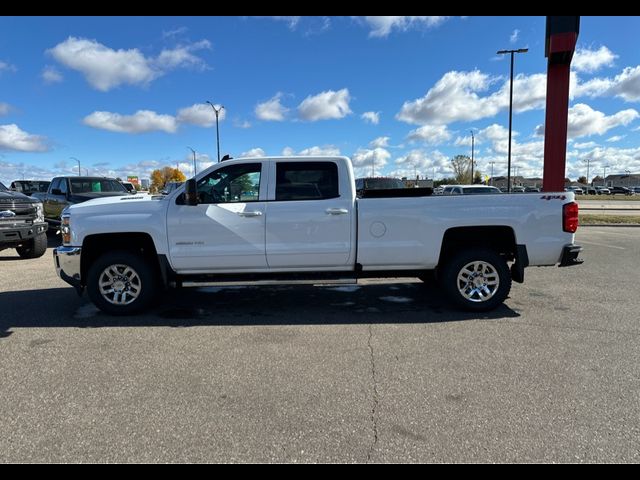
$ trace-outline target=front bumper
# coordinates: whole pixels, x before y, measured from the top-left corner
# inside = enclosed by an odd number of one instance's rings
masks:
[[[39,222],[41,223],[5,225],[0,225],[0,244],[19,244],[36,236],[46,232],[48,227],[46,222]]]
[[[84,288],[81,277],[81,247],[72,247],[62,246],[54,249],[53,251],[54,263],[58,276],[63,280],[75,288],[78,294],[81,295]]]
[[[582,250],[581,246],[573,244],[569,244],[564,246],[559,266],[562,267],[578,265],[582,264],[583,260],[578,258],[578,256]]]

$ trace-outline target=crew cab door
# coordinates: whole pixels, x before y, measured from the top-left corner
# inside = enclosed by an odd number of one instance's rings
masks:
[[[170,261],[174,269],[179,272],[233,272],[266,270],[267,266],[265,252],[265,209],[267,166],[266,162],[232,163],[214,170],[197,181],[198,206],[183,205],[183,194],[179,194],[168,200],[170,204],[167,213],[167,223]]]
[[[334,268],[341,269],[349,266],[352,247],[352,223],[354,219],[354,206],[351,189],[341,192],[338,171],[338,164],[333,161],[306,161],[281,159],[271,161],[270,185],[266,216],[266,245],[267,261],[270,269],[321,268]]]

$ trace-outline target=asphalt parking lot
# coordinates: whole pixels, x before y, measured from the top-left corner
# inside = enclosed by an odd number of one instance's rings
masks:
[[[640,462],[640,228],[584,227],[576,238],[585,248],[582,267],[527,269],[525,285],[515,284],[504,307],[486,315],[457,312],[441,296],[412,278],[369,282],[356,286],[314,286],[192,289],[169,293],[148,315],[117,319],[103,315],[55,276],[50,252],[37,260],[19,260],[12,250],[0,252],[0,433],[0,462]]]

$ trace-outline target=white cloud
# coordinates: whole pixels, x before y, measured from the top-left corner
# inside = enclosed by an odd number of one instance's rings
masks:
[[[258,148],[253,148],[240,154],[240,157],[262,157],[266,156],[266,155],[265,151],[261,148],[257,147]]]
[[[430,145],[436,145],[447,141],[451,138],[451,134],[448,130],[446,125],[424,125],[411,131],[407,137],[411,141],[421,141]]]
[[[574,142],[572,145],[573,148],[580,149],[587,149],[594,148],[600,146],[595,142],[591,141],[589,142]]]
[[[0,102],[0,116],[6,115],[11,111],[11,107],[10,105],[6,103]]]
[[[295,154],[295,150],[291,147],[286,146],[282,151],[282,156],[294,156]]]
[[[515,28],[510,36],[509,41],[513,44],[517,42],[519,38],[520,30]]]
[[[211,105],[205,103],[191,105],[193,106],[183,108],[178,111],[177,120],[178,122],[191,124],[203,127],[210,127],[215,125],[216,120],[215,113]],[[226,109],[220,109],[219,117],[219,121],[226,119]],[[220,107],[217,104],[216,108]]]
[[[59,83],[63,81],[63,75],[53,66],[46,66],[43,70],[41,74],[43,81],[47,84]]]
[[[612,143],[617,142],[625,138],[627,136],[625,135],[614,135],[606,140],[607,142]]]
[[[340,119],[353,112],[349,108],[350,97],[348,89],[344,88],[336,92],[331,90],[325,91],[313,96],[309,96],[301,102],[298,108],[298,112],[301,119],[309,121],[314,121],[330,119]]]
[[[448,16],[365,16],[361,18],[370,28],[369,37],[387,37],[393,30],[402,31],[406,31],[412,28],[424,27],[429,28],[435,27],[441,24],[449,18]]]
[[[0,61],[0,75],[4,72],[6,72],[13,73],[17,71],[16,67],[13,65],[3,61]]]
[[[283,121],[289,110],[280,103],[283,95],[280,91],[272,98],[262,103],[257,104],[254,111],[257,118],[266,121]]]
[[[573,57],[571,65],[573,69],[579,72],[593,73],[603,67],[609,67],[613,65],[615,60],[618,56],[614,54],[605,46],[601,46],[598,50],[592,50],[585,48],[578,48]]]
[[[391,156],[390,152],[383,148],[366,149],[360,148],[353,154],[351,159],[357,176],[376,176],[381,175]]]
[[[623,110],[612,115],[608,116],[602,112],[594,110],[589,106],[585,104],[577,104],[569,109],[568,120],[568,137],[573,138],[594,135],[594,134],[601,135],[618,126],[626,126],[640,116],[636,110],[631,109]]]
[[[390,137],[386,136],[381,136],[383,137],[378,137],[370,142],[369,145],[370,146],[374,148],[380,148],[389,147],[388,143],[390,139]]]
[[[243,129],[247,129],[252,127],[252,123],[247,120],[244,120],[234,119],[233,124],[235,127]]]
[[[49,150],[50,148],[45,137],[37,135],[30,134],[22,130],[15,124],[8,124],[6,125],[0,125],[0,150],[9,150],[27,152],[44,152]]]
[[[101,111],[96,111],[84,118],[83,123],[94,128],[123,133],[142,133],[154,131],[163,131],[169,133],[175,133],[177,129],[178,125],[176,118],[170,115],[159,114],[153,111],[145,110],[140,110],[132,115],[123,115],[116,113]]]
[[[369,111],[362,114],[361,113],[361,117],[365,122],[370,123],[375,125],[379,124],[380,118],[380,112],[377,112]]]
[[[163,50],[158,57],[146,57],[136,48],[127,50],[123,49],[114,50],[94,40],[70,37],[48,51],[58,62],[69,68],[81,72],[93,87],[101,91],[108,91],[123,84],[136,85],[147,85],[170,70],[181,67],[193,67],[204,68],[206,63],[192,52],[210,48],[210,44],[207,40]]]
[[[585,82],[578,82],[574,90],[576,96],[587,96],[591,97],[610,96],[617,96],[629,102],[635,102],[640,101],[640,65],[633,67],[625,67],[622,72],[613,78],[594,78]]]
[[[504,81],[499,89],[493,93],[482,97],[481,93],[500,80],[476,70],[469,72],[450,71],[446,73],[427,93],[424,97],[404,103],[396,118],[407,123],[422,125],[431,124],[446,124],[457,121],[471,121],[494,116],[500,111],[509,108],[509,78]],[[546,96],[546,75],[542,74],[525,75],[521,74],[515,77],[513,85],[514,94],[513,108],[515,112],[522,112],[534,109],[544,108]]]
[[[301,18],[300,16],[271,16],[272,19],[277,21],[281,21],[287,24],[288,28],[291,30],[295,30],[295,29],[299,23]]]
[[[319,146],[315,146],[304,149],[299,152],[298,151],[298,155],[307,156],[339,156],[340,152],[339,148],[333,145],[326,145],[321,147]]]

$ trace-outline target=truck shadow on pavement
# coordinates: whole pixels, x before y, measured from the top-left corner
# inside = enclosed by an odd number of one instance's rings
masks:
[[[136,316],[114,317],[101,313],[88,299],[86,294],[79,298],[71,288],[4,292],[0,294],[0,304],[9,307],[0,309],[0,337],[8,337],[14,328],[74,327],[79,328],[160,326],[173,327],[212,326],[268,326],[433,323],[485,319],[517,318],[519,314],[504,304],[492,312],[475,313],[458,310],[445,299],[441,291],[418,282],[335,286],[253,286],[192,288],[165,292],[161,295],[162,301],[145,313]]]

